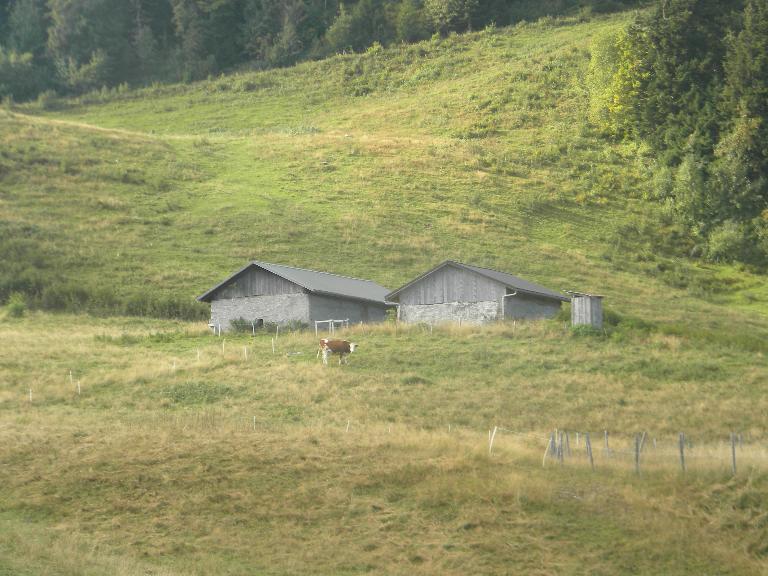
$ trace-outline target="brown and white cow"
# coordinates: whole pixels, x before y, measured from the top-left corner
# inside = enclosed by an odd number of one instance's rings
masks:
[[[319,348],[316,357],[322,356],[324,366],[328,364],[328,358],[333,354],[339,354],[339,364],[347,363],[346,355],[353,353],[358,345],[347,340],[332,339],[322,338],[319,343]]]

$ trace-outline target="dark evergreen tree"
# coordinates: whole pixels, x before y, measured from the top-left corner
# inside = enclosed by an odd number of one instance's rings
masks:
[[[57,67],[60,79],[68,88],[78,91],[121,82],[129,75],[134,63],[131,36],[133,17],[130,3],[123,0],[49,0],[51,22],[48,31],[48,50]]]
[[[8,33],[8,28],[7,24],[11,6],[13,0],[0,0],[0,46],[5,45],[6,38]]]
[[[396,35],[397,40],[403,42],[413,42],[425,39],[431,35],[433,28],[423,9],[423,5],[417,0],[402,0],[397,10],[395,23]]]
[[[647,57],[644,97],[637,102],[636,129],[663,157],[666,163],[678,163],[685,154],[691,153],[706,157],[711,156],[717,138],[720,121],[716,104],[723,81],[723,62],[725,54],[725,31],[733,19],[734,12],[741,4],[740,0],[662,0],[653,14],[642,24],[645,34],[635,36],[648,44],[637,48]]]
[[[44,56],[46,49],[48,21],[46,14],[46,5],[45,0],[17,0],[10,8],[8,15],[8,31],[6,45],[18,53],[32,53],[38,61]]]
[[[731,36],[728,43],[728,53],[725,63],[726,83],[723,95],[723,113],[730,116],[724,135],[716,150],[717,158],[714,167],[713,187],[717,195],[718,218],[720,230],[730,230],[737,253],[730,255],[745,260],[768,260],[768,0],[749,0],[744,12],[743,25],[739,33]]]
[[[427,15],[431,20],[436,30],[443,34],[452,31],[463,31],[469,29],[473,20],[473,17],[479,5],[479,0],[424,0],[424,7]]]
[[[159,44],[150,21],[150,14],[145,13],[143,3],[139,0],[133,0],[135,15],[135,28],[133,32],[133,47],[135,51],[137,66],[134,80],[138,82],[147,82],[157,77],[160,71],[161,56]]]
[[[274,45],[282,27],[282,13],[280,0],[245,0],[243,22],[240,28],[241,32],[241,43],[247,56],[260,62],[266,63],[270,48]]]
[[[296,62],[305,50],[305,43],[302,37],[302,31],[305,19],[304,6],[302,2],[285,2],[282,7],[281,22],[278,32],[266,53],[266,60],[269,66],[285,66]]]
[[[214,71],[215,63],[205,52],[205,36],[203,15],[197,0],[172,0],[173,12],[173,18],[178,45],[179,62],[180,66],[179,76],[187,81],[200,78]]]
[[[338,16],[326,33],[326,38],[330,51],[335,52],[346,50],[361,51],[375,42],[386,43],[390,42],[395,36],[394,25],[388,18],[384,0],[359,0],[358,4],[348,7],[341,5]]]

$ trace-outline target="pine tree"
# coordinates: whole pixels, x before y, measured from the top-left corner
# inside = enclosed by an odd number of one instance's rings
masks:
[[[45,13],[45,0],[18,0],[11,6],[8,18],[9,28],[7,46],[19,53],[31,53],[38,59],[42,58],[46,49],[47,33],[47,19]]]
[[[200,78],[213,71],[214,63],[205,56],[205,41],[203,16],[196,0],[172,0],[173,12],[173,18],[178,45],[179,57],[181,68],[179,72],[180,77],[187,81]]]
[[[424,9],[438,31],[443,34],[452,31],[463,31],[469,28],[471,24],[473,15],[478,7],[478,0],[424,0]]]
[[[721,220],[738,222],[741,238],[739,259],[768,262],[768,0],[749,0],[744,11],[743,26],[739,33],[730,37],[725,65],[726,79],[722,107],[730,116],[727,129],[716,150],[717,158],[713,171],[715,176],[713,184],[718,192]]]
[[[51,22],[48,31],[48,50],[60,73],[61,80],[73,90],[89,89],[96,85],[114,85],[131,77],[134,64],[131,42],[132,17],[130,3],[123,0],[49,0],[49,6]],[[83,68],[82,73],[78,72],[79,67]]]
[[[396,19],[396,34],[397,40],[404,42],[413,42],[428,38],[431,33],[431,25],[421,5],[415,0],[403,0],[398,8]]]

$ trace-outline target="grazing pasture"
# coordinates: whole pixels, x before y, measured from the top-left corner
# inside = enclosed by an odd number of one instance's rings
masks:
[[[768,374],[762,354],[679,336],[615,329],[608,336],[565,331],[560,322],[464,327],[355,327],[342,334],[361,344],[345,366],[318,361],[314,332],[282,333],[272,355],[270,334],[215,337],[201,324],[121,318],[106,319],[34,313],[0,325],[0,483],[0,567],[9,573],[92,574],[416,573],[421,574],[508,573],[510,566],[531,574],[700,574],[708,570],[726,574],[756,574],[766,569],[764,508],[768,479],[762,386]],[[573,456],[541,465],[547,437],[554,427],[569,430]],[[635,475],[631,458],[622,456],[640,430],[659,441],[656,450],[646,449],[641,476]],[[727,443],[731,430],[743,434],[742,466],[732,478]],[[689,470],[682,475],[674,452],[679,431],[685,431],[692,443]],[[592,431],[597,469],[592,473],[574,431]],[[611,458],[602,453],[602,430],[610,430]],[[488,430],[501,426],[489,456]]]
[[[95,92],[71,101],[48,97],[22,107],[7,102],[0,114],[0,301],[7,302],[0,330],[0,575],[78,575],[430,574],[749,575],[768,573],[767,465],[768,284],[760,270],[690,259],[697,248],[660,206],[644,199],[656,167],[643,148],[607,139],[589,125],[585,78],[593,38],[629,23],[630,15],[592,16],[486,30],[263,72],[246,71],[193,84]],[[567,328],[567,313],[553,321],[472,327],[354,326],[333,335],[360,344],[346,365],[321,365],[314,331],[213,336],[204,324],[209,310],[192,299],[251,258],[331,271],[397,286],[448,257],[508,271],[549,287],[605,294],[605,332]],[[542,459],[553,429],[567,432],[571,456]],[[638,476],[632,454],[636,434],[647,433]],[[730,434],[740,434],[737,474],[732,473]],[[595,471],[583,453],[585,432],[591,432]],[[679,464],[679,433],[685,433],[686,474]],[[603,431],[609,430],[609,452],[603,452]]]

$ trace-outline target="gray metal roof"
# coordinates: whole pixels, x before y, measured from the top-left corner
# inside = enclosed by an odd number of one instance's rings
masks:
[[[448,260],[426,272],[415,279],[396,290],[386,295],[386,300],[391,300],[398,294],[404,290],[427,276],[444,267],[450,265],[469,270],[498,282],[509,288],[526,293],[555,299],[566,302],[571,301],[569,298],[558,292],[507,273]]]
[[[351,298],[385,304],[385,296],[390,290],[372,281],[338,275],[329,273],[258,261],[251,261],[245,266],[205,293],[197,298],[200,301],[209,301],[213,294],[232,280],[252,267],[259,267],[298,285],[313,293]]]

